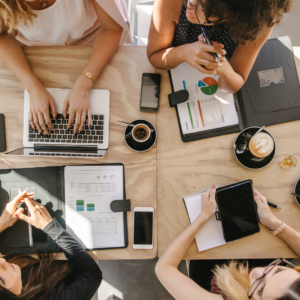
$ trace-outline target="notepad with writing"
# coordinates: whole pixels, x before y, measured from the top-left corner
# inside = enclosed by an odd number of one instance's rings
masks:
[[[226,244],[226,242],[224,239],[221,222],[216,220],[215,214],[212,218],[207,221],[195,237],[196,242],[199,252],[220,246]],[[189,219],[192,224],[201,213],[201,195],[204,191],[199,193],[187,196],[183,198],[189,218]]]

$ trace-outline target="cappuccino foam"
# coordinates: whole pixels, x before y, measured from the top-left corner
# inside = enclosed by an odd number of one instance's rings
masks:
[[[274,148],[274,142],[272,138],[269,134],[261,132],[252,137],[249,143],[249,149],[252,154],[257,157],[262,158],[267,156],[271,154]]]

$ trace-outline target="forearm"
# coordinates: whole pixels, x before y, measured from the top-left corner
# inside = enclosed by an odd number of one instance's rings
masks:
[[[288,225],[287,224],[286,228],[279,233],[278,236],[279,237],[283,240],[300,256],[300,233],[298,232]],[[282,223],[282,221],[276,217],[275,216],[268,220],[269,221],[264,221],[264,225],[266,226],[273,231],[280,227]]]
[[[36,77],[33,73],[29,66],[28,62],[20,45],[16,42],[15,38],[7,35],[0,35],[0,58],[6,65],[17,77],[23,84],[28,91],[35,85],[41,85],[40,81]]]
[[[235,93],[240,90],[244,83],[244,79],[241,75],[234,71],[232,67],[228,61],[226,61],[222,63],[222,67],[223,71],[221,75],[219,77],[218,83],[219,89],[226,93]]]
[[[155,68],[162,69],[167,69],[165,65],[165,58],[167,54],[167,62],[170,67],[174,68],[181,64],[185,61],[184,57],[185,53],[185,45],[182,45],[182,46],[166,48],[150,55],[148,53],[148,57],[150,62]]]
[[[89,60],[83,71],[88,71],[92,73],[94,77],[98,77],[104,68],[111,59],[114,54],[118,49],[122,34],[122,29],[107,29],[101,28],[99,33],[95,40],[92,48],[92,52]]]
[[[207,218],[201,214],[197,219],[178,236],[170,245],[164,253],[159,260],[157,264],[157,270],[161,269],[164,267],[172,267],[177,268],[183,258],[189,247],[196,235],[206,222]]]

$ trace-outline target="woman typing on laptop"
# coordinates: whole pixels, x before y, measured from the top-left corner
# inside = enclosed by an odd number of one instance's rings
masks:
[[[94,259],[89,255],[77,241],[66,232],[56,219],[52,219],[45,207],[32,199],[33,195],[21,190],[17,197],[7,204],[0,218],[0,233],[20,219],[42,230],[52,238],[63,251],[68,261],[62,261],[54,260],[54,256],[49,254],[39,255],[38,259],[28,255],[8,255],[0,259],[0,299],[12,300],[15,299],[29,300],[36,299],[74,300],[91,299],[96,292],[102,280],[102,273]],[[19,202],[26,203],[31,216],[29,217],[23,214],[23,208],[16,209]]]
[[[93,45],[92,52],[87,64],[82,70],[64,102],[63,114],[65,118],[69,113],[69,129],[75,119],[74,133],[82,131],[87,116],[89,128],[92,124],[92,114],[90,105],[89,94],[94,82],[118,48],[119,44],[131,41],[128,34],[129,24],[124,18],[127,14],[124,0],[113,1],[95,0],[0,0],[0,16],[1,24],[0,47],[0,58],[15,74],[30,94],[30,121],[33,128],[37,128],[39,132],[48,135],[50,131],[54,131],[50,118],[49,108],[54,119],[57,115],[53,98],[45,89],[41,83],[32,72],[20,45],[37,46],[52,46]]]
[[[266,0],[257,1],[223,0],[155,0],[152,19],[149,35],[147,50],[149,60],[154,67],[161,69],[172,69],[185,62],[203,73],[219,75],[218,85],[221,90],[228,93],[235,93],[242,87],[249,74],[261,48],[270,35],[275,24],[279,23],[283,14],[290,10],[292,0],[278,0],[274,1]],[[226,60],[225,55],[231,57],[230,62]]]
[[[241,264],[232,261],[229,265],[215,266],[214,273],[210,292],[197,284],[191,279],[187,277],[178,270],[178,266],[196,235],[211,217],[215,214],[216,208],[216,202],[215,197],[216,191],[216,187],[212,186],[210,190],[202,194],[201,201],[201,213],[197,219],[174,240],[161,257],[157,263],[155,270],[160,281],[176,300],[196,299],[215,300],[245,300],[249,299],[256,300],[296,300],[300,299],[300,267],[296,267],[284,259],[280,259],[273,261],[267,266],[249,269],[247,264]],[[267,199],[255,190],[254,196],[260,221],[272,231],[274,235],[278,235],[282,239],[300,256],[300,234],[273,215],[267,203]],[[203,278],[206,277],[205,270],[199,270]]]

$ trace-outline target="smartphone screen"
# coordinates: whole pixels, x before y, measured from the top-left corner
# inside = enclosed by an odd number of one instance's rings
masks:
[[[155,112],[158,111],[159,103],[160,89],[161,75],[159,74],[143,73],[142,84],[141,93],[140,110],[143,111]]]
[[[257,212],[253,195],[252,183],[248,181],[249,182],[245,182],[227,187],[221,188],[219,191],[217,188],[217,201],[222,223],[225,241],[227,242],[233,241],[247,236],[255,233],[259,232],[259,228]]]
[[[153,212],[149,212],[149,211],[145,212],[139,211],[135,211],[134,214],[134,242],[132,243],[139,245],[152,245],[153,239]]]

